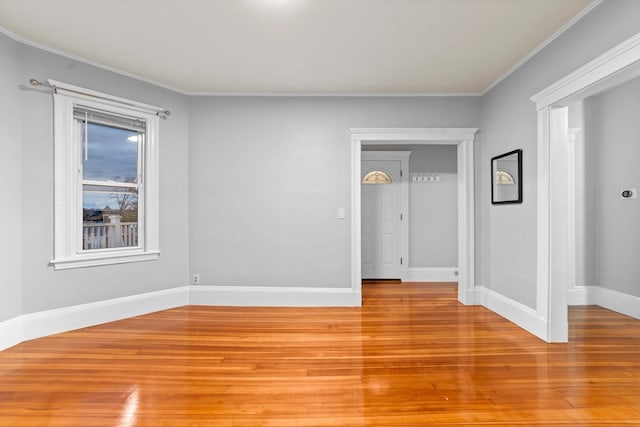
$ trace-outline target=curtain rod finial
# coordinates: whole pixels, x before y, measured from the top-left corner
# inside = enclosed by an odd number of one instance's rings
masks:
[[[33,78],[29,80],[29,82],[32,86],[36,87],[42,84],[36,79]]]

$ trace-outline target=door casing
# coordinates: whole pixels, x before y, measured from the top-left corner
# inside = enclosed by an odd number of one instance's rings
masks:
[[[640,76],[640,32],[633,36],[572,73],[550,85],[530,98],[535,104],[538,112],[537,171],[538,186],[537,209],[537,295],[536,314],[539,326],[529,331],[549,342],[568,342],[568,283],[571,277],[569,261],[574,255],[575,246],[567,232],[570,215],[569,190],[574,177],[570,176],[567,145],[568,123],[567,106],[619,84]]]

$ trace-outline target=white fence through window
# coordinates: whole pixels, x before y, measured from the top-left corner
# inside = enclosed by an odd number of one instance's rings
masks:
[[[134,247],[138,245],[138,222],[129,222],[101,223],[85,222],[83,225],[83,250],[125,247]]]

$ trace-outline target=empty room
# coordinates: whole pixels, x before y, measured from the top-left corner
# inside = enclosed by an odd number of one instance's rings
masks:
[[[640,425],[640,24],[640,0],[0,0],[0,177],[4,183],[0,221],[0,427],[91,426],[606,426]]]

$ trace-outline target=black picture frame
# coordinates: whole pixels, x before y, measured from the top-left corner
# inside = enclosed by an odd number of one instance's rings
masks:
[[[518,149],[496,156],[491,159],[491,203],[494,205],[509,204],[519,204],[523,202],[522,163],[522,149]]]

